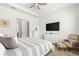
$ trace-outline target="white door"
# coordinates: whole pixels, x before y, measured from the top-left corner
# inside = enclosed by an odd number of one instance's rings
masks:
[[[17,37],[28,37],[29,35],[29,22],[26,20],[21,19],[17,18]]]
[[[29,22],[27,21],[22,21],[22,37],[28,37],[29,35]]]

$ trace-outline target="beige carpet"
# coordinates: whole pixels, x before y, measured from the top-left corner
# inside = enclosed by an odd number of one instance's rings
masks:
[[[69,51],[57,50],[56,48],[56,50],[52,52],[52,51],[47,55],[50,56],[78,56],[79,55],[79,51],[73,51],[67,52]]]

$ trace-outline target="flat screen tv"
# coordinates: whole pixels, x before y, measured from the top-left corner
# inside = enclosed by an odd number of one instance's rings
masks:
[[[50,23],[46,24],[46,31],[59,31],[59,26],[60,22],[53,22],[55,23]]]

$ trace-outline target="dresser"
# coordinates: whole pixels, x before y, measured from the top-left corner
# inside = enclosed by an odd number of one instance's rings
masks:
[[[57,42],[59,38],[59,34],[44,34],[44,40],[47,40],[53,43]]]

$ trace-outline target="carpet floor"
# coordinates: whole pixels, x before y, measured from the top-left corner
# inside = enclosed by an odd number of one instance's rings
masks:
[[[79,51],[70,51],[58,50],[57,49],[52,52],[52,51],[46,56],[79,56]]]

